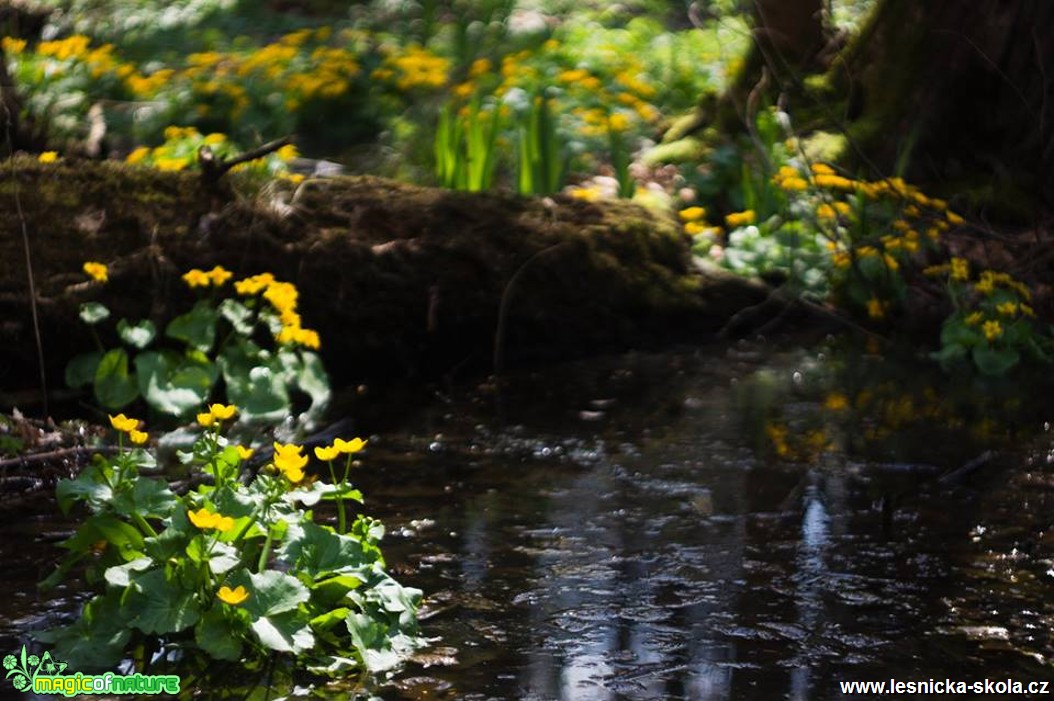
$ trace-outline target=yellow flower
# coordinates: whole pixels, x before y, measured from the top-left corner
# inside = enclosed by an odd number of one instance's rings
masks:
[[[192,288],[197,287],[206,287],[210,285],[211,279],[209,274],[199,269],[192,269],[183,275],[182,278],[187,285]]]
[[[951,279],[963,281],[969,279],[969,262],[965,259],[956,257],[951,260]]]
[[[108,416],[112,427],[117,430],[123,432],[130,432],[138,429],[139,424],[139,420],[127,417],[122,413],[115,416]]]
[[[231,530],[234,526],[234,520],[230,517],[224,516],[210,511],[203,507],[196,512],[192,511],[188,511],[188,518],[194,526],[202,530],[208,530],[213,529],[223,532]]]
[[[690,221],[685,224],[684,229],[685,233],[691,236],[696,236],[708,230],[708,228],[705,222],[697,221]]]
[[[341,453],[352,454],[359,452],[365,448],[368,442],[360,438],[356,437],[349,442],[339,438],[335,439],[334,445]]]
[[[811,172],[815,175],[833,175],[837,173],[832,167],[824,163],[813,163],[810,167]]]
[[[227,282],[234,275],[232,273],[221,266],[217,265],[210,271],[205,274],[210,282],[217,287],[221,286]]]
[[[290,161],[299,157],[299,152],[295,145],[288,144],[278,149],[276,153],[277,157],[283,161]]]
[[[870,298],[867,303],[867,308],[868,316],[873,319],[882,319],[885,315],[885,304],[876,298]]]
[[[93,261],[88,261],[83,264],[83,271],[97,282],[104,283],[108,281],[108,267],[104,264]]]
[[[38,159],[39,163],[47,164],[56,162],[58,159],[58,153],[55,151],[46,151],[39,154]]]
[[[983,313],[979,312],[974,312],[966,316],[964,320],[966,324],[970,326],[974,326],[980,323],[983,317]]]
[[[274,447],[275,455],[273,461],[274,466],[292,483],[299,483],[304,477],[303,467],[308,463],[308,457],[301,454],[303,447],[295,444],[282,444],[275,442]]]
[[[851,180],[842,176],[831,174],[817,174],[814,179],[817,186],[824,187],[830,187],[835,189],[848,190],[854,188],[854,182]]]
[[[255,451],[251,448],[246,447],[241,445],[235,445],[236,452],[241,460],[247,460],[253,455]]]
[[[314,452],[317,458],[324,461],[332,461],[342,452],[334,445],[314,448]]]
[[[824,403],[825,410],[834,411],[842,411],[848,408],[848,401],[845,395],[840,393],[835,392],[827,396]]]
[[[705,217],[706,213],[705,208],[698,206],[693,206],[680,210],[679,216],[683,222],[692,222],[700,220]]]
[[[212,427],[215,423],[215,418],[212,414],[208,412],[200,413],[196,414],[196,419],[199,425],[206,428]]]
[[[151,149],[148,147],[141,146],[133,150],[126,158],[126,163],[131,164],[135,164],[140,162],[150,155]]]
[[[982,332],[987,340],[990,342],[995,340],[1001,336],[1003,332],[1000,322],[996,320],[988,320],[982,326]]]
[[[999,304],[996,308],[998,313],[1005,316],[1011,316],[1015,315],[1018,309],[1018,304],[1014,302],[1009,301]]]
[[[784,178],[778,183],[781,188],[788,191],[802,191],[808,188],[808,182],[803,178],[795,176],[795,177]]]
[[[132,443],[138,445],[142,445],[147,441],[149,437],[148,433],[134,429],[129,432],[129,436]]]
[[[257,275],[244,279],[235,283],[235,289],[238,294],[247,296],[256,294],[276,281],[271,273],[262,273]]]
[[[816,213],[817,217],[822,220],[833,220],[837,218],[838,214],[834,207],[830,204],[824,203],[817,206]]]
[[[249,597],[249,593],[242,584],[238,586],[233,590],[225,585],[220,587],[217,593],[217,598],[226,603],[232,605],[238,605],[243,602]]]
[[[957,226],[964,223],[964,219],[959,215],[951,211],[947,211],[946,216],[947,220],[952,224]]]
[[[237,407],[233,405],[222,405],[217,403],[209,406],[209,413],[217,420],[230,420],[237,412]]]
[[[745,211],[729,214],[725,217],[726,225],[731,229],[746,225],[753,224],[756,220],[756,213],[752,210],[745,210]]]

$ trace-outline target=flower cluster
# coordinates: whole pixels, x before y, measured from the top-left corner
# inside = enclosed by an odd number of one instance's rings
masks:
[[[302,327],[302,319],[297,309],[299,293],[294,284],[276,280],[271,273],[261,273],[236,282],[235,289],[239,295],[252,296],[262,293],[262,297],[266,300],[277,315],[281,327],[275,335],[276,341],[281,344],[294,344],[317,350],[321,344],[317,331]]]
[[[277,442],[273,444],[274,451],[273,466],[292,484],[296,484],[302,481],[305,476],[303,469],[308,464],[308,457],[302,454],[303,446],[292,444],[283,444]]]
[[[218,428],[222,422],[232,419],[237,412],[237,408],[233,405],[225,405],[214,403],[208,407],[209,411],[197,414],[196,419],[199,425],[206,428]]]
[[[109,420],[112,427],[123,435],[127,435],[133,444],[140,445],[144,443],[148,440],[149,436],[147,432],[139,430],[141,424],[140,420],[128,417],[122,413],[115,416],[109,414]]]
[[[199,269],[192,269],[186,272],[182,277],[183,280],[190,288],[211,286],[222,287],[234,274],[221,266],[217,265],[210,270],[206,271]]]
[[[188,511],[187,515],[192,524],[200,530],[216,530],[224,533],[230,531],[234,526],[234,519],[228,516],[224,516],[202,507],[197,511]]]

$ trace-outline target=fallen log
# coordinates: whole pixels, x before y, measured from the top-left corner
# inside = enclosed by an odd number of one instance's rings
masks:
[[[584,202],[561,196],[542,199],[499,194],[472,194],[414,186],[372,177],[338,177],[269,186],[256,193],[219,199],[196,173],[167,173],[110,162],[75,161],[46,164],[21,157],[0,165],[0,386],[6,392],[40,386],[25,253],[27,241],[35,286],[45,377],[50,388],[61,388],[64,364],[75,354],[94,347],[88,331],[76,318],[81,302],[102,300],[118,318],[165,320],[173,309],[184,310],[195,295],[179,278],[185,270],[222,265],[242,277],[266,271],[298,285],[304,324],[320,331],[327,368],[338,384],[385,378],[428,378],[469,365],[488,372],[494,364],[578,356],[589,353],[697,339],[716,333],[737,311],[765,300],[766,291],[739,279],[701,274],[691,266],[688,241],[673,221],[626,202]],[[111,278],[104,286],[88,281],[81,268],[90,259],[108,264]]]

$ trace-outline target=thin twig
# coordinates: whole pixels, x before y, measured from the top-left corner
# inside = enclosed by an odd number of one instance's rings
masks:
[[[50,462],[68,457],[97,453],[112,454],[120,451],[116,446],[93,447],[89,446],[76,446],[40,453],[36,453],[8,459],[0,460],[0,470],[18,467],[26,467],[33,464]]]

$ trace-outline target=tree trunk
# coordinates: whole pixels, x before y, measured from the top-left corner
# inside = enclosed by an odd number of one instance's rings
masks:
[[[1048,210],[1054,203],[1054,62],[1054,4],[1043,0],[976,0],[967,4],[958,0],[882,0],[865,30],[832,67],[832,76],[842,88],[855,92],[856,109],[849,130],[859,154],[882,173],[893,173],[900,165],[905,177],[921,183],[945,183],[949,191],[967,189],[979,201],[1028,216],[1029,203],[1039,203]]]

